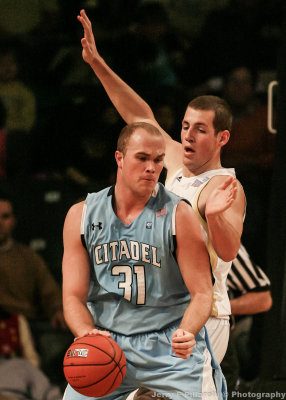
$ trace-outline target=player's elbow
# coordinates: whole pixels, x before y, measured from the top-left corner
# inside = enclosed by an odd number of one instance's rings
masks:
[[[213,243],[213,246],[219,258],[226,262],[230,262],[234,260],[237,256],[240,246],[240,240],[236,241],[234,242],[236,243],[224,243],[223,245],[220,243]]]
[[[236,258],[237,254],[238,251],[226,251],[224,252],[217,252],[217,253],[219,257],[220,258],[225,262],[230,262],[234,260]]]
[[[273,303],[271,293],[272,292],[269,291],[265,292],[263,302],[262,304],[263,308],[262,312],[266,312],[270,310],[272,306]]]

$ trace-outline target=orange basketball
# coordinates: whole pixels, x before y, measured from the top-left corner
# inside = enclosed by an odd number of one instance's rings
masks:
[[[126,359],[124,353],[118,344],[112,338],[97,334],[82,337],[73,342],[66,352],[63,363],[64,374],[69,384],[78,392],[86,396],[93,397],[99,397],[107,395],[117,389],[123,380],[126,372]]]

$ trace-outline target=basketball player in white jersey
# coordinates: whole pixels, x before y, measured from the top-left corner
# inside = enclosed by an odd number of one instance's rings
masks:
[[[118,389],[103,398],[108,400],[123,399],[138,387],[143,387],[175,400],[194,399],[222,400],[226,398],[225,382],[220,366],[213,355],[204,324],[208,319],[212,304],[212,284],[208,254],[197,217],[189,204],[183,199],[165,189],[163,185],[157,182],[162,169],[165,152],[165,141],[157,128],[144,122],[127,125],[121,132],[115,156],[118,167],[116,185],[88,195],[85,201],[72,206],[66,217],[64,229],[63,284],[63,297],[64,313],[67,324],[76,337],[97,333],[111,336],[123,349],[127,362],[126,376]],[[88,400],[68,385],[64,396],[64,400]]]
[[[211,316],[206,325],[217,360],[221,362],[226,351],[229,337],[229,316],[231,312],[226,285],[226,280],[232,261],[236,256],[239,249],[245,211],[245,197],[241,184],[236,180],[234,169],[222,169],[220,154],[221,150],[229,140],[232,120],[232,116],[226,103],[221,99],[215,96],[202,96],[192,101],[187,108],[182,122],[181,143],[175,141],[160,127],[147,103],[138,95],[109,68],[98,52],[93,35],[91,23],[83,9],[78,17],[84,29],[84,37],[81,41],[83,49],[83,58],[91,67],[101,82],[111,100],[124,120],[128,123],[139,121],[145,121],[157,126],[165,138],[166,146],[165,166],[167,170],[166,187],[189,200],[192,204],[200,219],[203,232],[209,251],[214,279],[213,307]],[[218,195],[225,197],[228,201],[223,204],[217,201]]]

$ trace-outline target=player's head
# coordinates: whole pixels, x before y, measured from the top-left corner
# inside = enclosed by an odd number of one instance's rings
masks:
[[[220,131],[228,130],[230,133],[232,125],[232,114],[229,106],[225,100],[217,96],[209,95],[203,95],[195,98],[188,104],[188,108],[192,108],[192,109],[204,111],[213,111],[214,115],[213,122],[214,132],[216,136]]]
[[[135,132],[139,130],[143,130],[151,136],[158,137],[156,138],[162,139],[164,139],[163,138],[159,130],[154,125],[144,122],[137,122],[135,123],[129,124],[124,127],[121,131],[117,142],[117,150],[121,152],[125,155],[128,147],[129,141],[131,137]]]
[[[188,105],[182,123],[181,138],[183,150],[183,164],[191,173],[196,175],[210,169],[220,168],[220,153],[222,148],[229,140],[232,121],[232,116],[229,108],[226,102],[222,99],[216,96],[199,96],[192,100]]]
[[[0,193],[0,245],[4,245],[12,236],[12,233],[16,223],[16,220],[14,214],[13,207],[12,203],[10,199],[6,194],[2,193]]]
[[[117,145],[117,150],[115,154],[116,160],[118,166],[117,183],[118,180],[129,187],[133,191],[140,191],[142,195],[151,193],[158,180],[163,167],[163,163],[165,154],[165,141],[159,130],[154,126],[148,123],[142,122],[138,122],[125,126],[122,130],[119,137]]]

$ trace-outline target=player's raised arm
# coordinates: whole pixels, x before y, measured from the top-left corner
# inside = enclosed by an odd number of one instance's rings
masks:
[[[209,317],[211,312],[212,302],[212,287],[209,257],[197,217],[190,206],[183,201],[179,203],[176,214],[177,260],[185,283],[191,295],[191,301],[186,310],[183,317],[179,329],[174,333],[172,345],[175,354],[183,358],[188,357],[191,353],[194,344],[192,340],[192,335],[195,336],[204,325]]]
[[[173,169],[182,163],[180,148],[180,143],[173,140],[170,135],[165,132],[160,126],[156,120],[152,111],[148,104],[129,86],[109,67],[99,53],[97,49],[91,23],[84,10],[81,10],[77,18],[82,24],[84,31],[84,36],[81,40],[83,50],[82,55],[85,62],[89,64],[105,89],[107,94],[124,121],[128,124],[140,121],[144,121],[156,126],[164,136],[166,143],[166,149],[165,166],[169,169]]]

